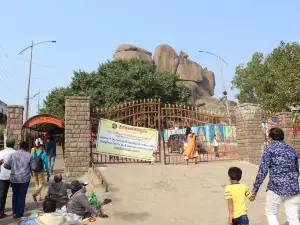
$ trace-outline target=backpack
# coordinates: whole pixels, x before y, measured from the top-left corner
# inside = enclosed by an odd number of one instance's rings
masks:
[[[44,165],[43,161],[41,157],[44,152],[43,151],[39,154],[41,155],[37,155],[36,151],[35,150],[33,160],[31,162],[31,169],[35,172],[41,172],[41,169],[42,171]]]

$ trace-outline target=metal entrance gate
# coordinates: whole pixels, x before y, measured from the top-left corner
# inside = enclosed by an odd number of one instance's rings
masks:
[[[123,158],[122,157],[110,156],[106,154],[100,154],[99,152],[95,152],[96,142],[97,135],[99,122],[101,118],[112,120],[121,123],[134,126],[156,129],[160,131],[160,100],[147,99],[142,101],[135,101],[122,104],[115,107],[102,109],[97,109],[91,112],[91,160],[93,164],[102,163],[145,163],[145,161]],[[161,162],[161,158],[160,154],[161,148],[161,137],[159,134],[158,145],[158,151],[154,153],[155,162]]]
[[[95,151],[99,120],[102,118],[111,120],[125,124],[135,126],[157,129],[159,133],[158,147],[158,151],[154,153],[155,162],[160,162],[164,160],[165,164],[177,164],[184,163],[184,159],[182,152],[185,146],[184,134],[186,126],[190,126],[195,134],[197,134],[197,138],[201,145],[198,149],[199,153],[199,161],[235,160],[237,157],[235,127],[235,122],[234,117],[229,117],[224,114],[210,111],[201,110],[195,107],[189,107],[178,105],[166,105],[162,108],[159,100],[151,99],[136,101],[126,103],[107,109],[96,109],[91,112],[91,162],[94,164],[119,163],[145,163],[145,161],[136,160],[123,158],[100,153]],[[214,141],[214,135],[216,135],[218,143],[218,155],[215,154],[213,143]]]
[[[186,140],[185,129],[187,126],[192,128],[192,132],[196,134],[197,148],[199,155],[198,161],[203,161],[236,160],[237,156],[235,133],[235,121],[233,117],[229,117],[224,114],[211,111],[201,110],[196,107],[190,107],[174,105],[167,105],[161,109],[162,120],[164,125],[163,130],[165,164],[180,164],[184,162],[183,152],[187,144]],[[214,136],[216,135],[218,146],[216,150],[214,146]]]

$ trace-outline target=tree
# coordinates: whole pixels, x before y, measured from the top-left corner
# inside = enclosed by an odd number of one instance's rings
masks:
[[[64,88],[65,87],[59,87],[61,88],[56,88],[51,91],[44,101],[44,106],[40,111],[40,113],[47,113],[55,115],[63,119],[64,117],[65,101],[65,97],[73,95],[73,91],[68,87]]]
[[[81,70],[73,72],[74,76],[70,85],[68,88],[64,88],[54,89],[47,97],[45,101],[45,110],[42,112],[49,112],[62,117],[63,113],[62,107],[65,95],[83,95],[91,97],[91,107],[108,107],[129,101],[141,99],[160,98],[162,103],[186,103],[189,96],[190,96],[190,92],[186,87],[176,84],[179,80],[179,76],[171,73],[160,73],[155,71],[155,67],[153,63],[136,59],[126,60],[109,61],[99,66],[98,70],[90,73]]]
[[[250,62],[245,66],[242,64],[236,67],[236,75],[232,81],[233,87],[238,88],[240,91],[237,97],[240,103],[245,103],[245,102],[261,104],[265,110],[277,111],[288,110],[292,106],[296,106],[300,104],[300,45],[296,43],[287,43],[281,42],[279,47],[278,47],[271,53],[264,58],[263,53],[254,53]]]

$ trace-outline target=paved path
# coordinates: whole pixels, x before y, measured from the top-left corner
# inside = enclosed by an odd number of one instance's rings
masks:
[[[144,225],[151,225],[155,224],[164,225],[215,225],[226,224],[227,220],[227,203],[224,199],[224,188],[229,182],[227,174],[228,168],[232,166],[237,166],[243,169],[243,178],[241,182],[247,184],[251,189],[258,167],[247,163],[231,161],[232,162],[221,162],[201,163],[197,165],[191,165],[187,166],[181,165],[174,166],[174,165],[165,166],[157,165],[125,165],[102,167],[99,168],[111,187],[111,192],[106,195],[112,198],[113,203],[103,208],[110,217],[105,223],[111,225],[131,225],[135,224]],[[250,223],[252,225],[265,225],[267,224],[264,214],[266,183],[261,188],[257,199],[253,204],[248,200]],[[286,224],[285,217],[281,208],[280,215],[280,224]]]

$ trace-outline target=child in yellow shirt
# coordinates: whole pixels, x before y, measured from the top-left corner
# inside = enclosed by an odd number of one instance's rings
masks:
[[[248,187],[244,184],[240,184],[239,181],[241,180],[242,176],[242,171],[240,168],[236,167],[231,167],[228,172],[228,175],[230,179],[231,183],[225,187],[225,199],[228,200],[228,208],[229,214],[228,223],[231,225],[249,225],[249,220],[247,214],[247,208],[246,204],[245,197],[249,197],[250,201],[254,201],[255,197],[254,195],[253,197]]]

